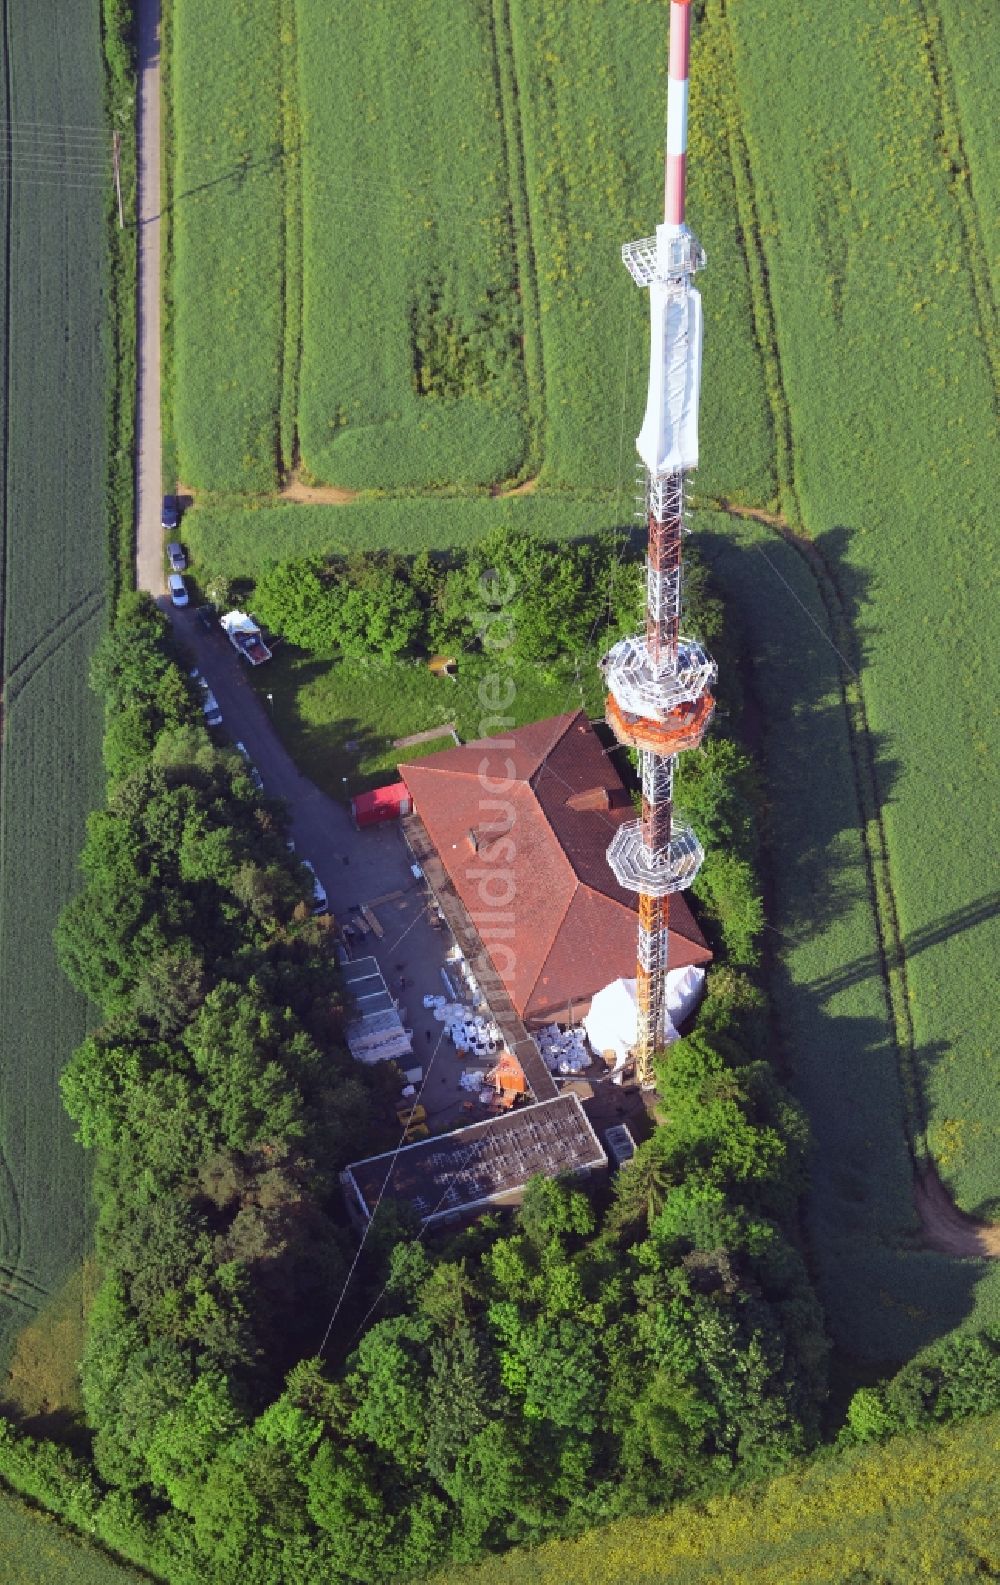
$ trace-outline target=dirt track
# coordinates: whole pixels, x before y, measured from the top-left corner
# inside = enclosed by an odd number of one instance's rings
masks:
[[[914,1182],[914,1198],[928,1247],[942,1253],[957,1256],[987,1258],[1000,1258],[1000,1224],[982,1222],[958,1209],[952,1201],[932,1165],[916,1176]]]
[[[304,483],[294,474],[281,488],[277,495],[278,502],[289,502],[303,504],[323,504],[344,505],[349,504],[357,498],[359,492],[337,486],[311,486]]]

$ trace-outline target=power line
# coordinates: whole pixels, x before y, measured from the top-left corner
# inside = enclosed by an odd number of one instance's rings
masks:
[[[323,1353],[345,1298],[354,1273],[360,1260],[368,1235],[393,1173],[398,1156],[404,1145],[409,1124],[403,1128],[389,1164],[385,1177],[365,1227],[357,1250],[349,1268],[320,1345],[319,1354]],[[442,1024],[442,1030],[428,1063],[417,1095],[407,1109],[412,1113],[419,1103],[444,1038],[445,1028]]]
[[[857,679],[857,672],[846,657],[825,631],[822,626],[808,609],[789,582],[767,556],[759,542],[755,542],[755,546],[773,573],[784,586],[795,602],[820,634],[824,641],[838,657],[852,677]]]

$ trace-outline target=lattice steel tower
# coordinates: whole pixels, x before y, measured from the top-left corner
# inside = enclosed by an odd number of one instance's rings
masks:
[[[621,255],[635,281],[650,292],[651,342],[647,408],[636,446],[645,471],[644,510],[648,531],[645,633],[617,642],[600,663],[608,689],[606,719],[619,741],[640,751],[643,816],[619,829],[606,854],[619,883],[640,895],[637,977],[638,1028],[635,1052],[638,1079],[645,1085],[652,1083],[652,1055],[665,1042],[669,896],[693,883],[704,853],[692,830],[672,819],[673,772],[676,754],[700,745],[713,715],[716,665],[699,644],[680,635],[681,583],[681,540],[684,530],[686,477],[698,462],[698,412],[703,313],[692,275],[705,264],[704,252],[684,223],[690,0],[671,0],[664,224],[658,226],[656,236],[624,245]]]

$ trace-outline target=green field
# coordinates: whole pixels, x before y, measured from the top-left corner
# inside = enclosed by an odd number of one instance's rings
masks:
[[[177,0],[173,7],[171,73],[176,164],[172,176],[175,426],[179,473],[185,485],[233,491],[267,490],[277,479],[284,326],[283,306],[285,153],[281,108],[280,0],[245,0],[233,6],[206,6],[195,0]]]
[[[306,0],[250,0],[224,19],[177,0],[173,28],[175,162],[173,183],[176,423],[181,479],[212,493],[261,493],[273,487],[279,467],[299,464],[314,479],[362,489],[484,485],[530,472],[558,490],[607,490],[632,481],[631,445],[645,389],[644,302],[622,267],[618,239],[647,233],[656,214],[665,68],[660,11],[653,6],[528,6],[521,0],[462,0],[458,14],[422,0],[401,9],[382,2],[349,12]],[[693,89],[703,105],[692,148],[692,207],[714,268],[705,279],[706,308],[717,331],[706,362],[706,422],[717,436],[699,485],[710,493],[764,505],[776,490],[771,417],[750,315],[753,267],[737,218],[734,168],[742,160],[727,34],[715,9],[706,21]],[[662,63],[642,95],[634,88],[636,59]]]
[[[446,1585],[666,1585],[849,1585],[868,1580],[890,1585],[946,1585],[950,1582],[997,1577],[1000,1567],[993,1499],[994,1467],[1000,1444],[1000,1419],[996,1415],[928,1435],[897,1439],[882,1447],[824,1460],[751,1491],[698,1504],[682,1504],[663,1517],[628,1520],[591,1531],[577,1540],[552,1542],[536,1550],[514,1553],[468,1569],[449,1569]]]
[[[831,9],[813,0],[769,0],[766,13],[742,0],[730,7],[745,124],[764,236],[784,387],[794,444],[794,478],[805,528],[823,549],[848,616],[876,758],[876,782],[888,859],[889,907],[894,903],[906,965],[898,1022],[904,1043],[912,1032],[928,1114],[928,1142],[961,1206],[990,1211],[1000,1197],[1000,1106],[992,1079],[998,938],[987,922],[989,857],[997,851],[996,805],[988,781],[998,669],[990,642],[996,581],[994,393],[969,258],[984,246],[954,196],[935,132],[943,119],[920,5],[906,0],[879,18],[860,0]],[[994,11],[980,51],[995,60],[1000,46],[1000,18]]]
[[[76,7],[55,32],[44,10],[18,0],[8,8],[9,41],[0,80],[6,124],[45,127],[61,161],[75,160],[81,186],[54,176],[45,162],[27,157],[12,178],[7,164],[0,175],[3,379],[2,618],[3,732],[0,750],[0,1399],[15,1336],[66,1285],[88,1243],[89,1174],[60,1101],[58,1074],[85,1029],[86,1008],[59,972],[51,939],[59,909],[75,889],[85,816],[100,794],[100,711],[85,687],[88,655],[99,633],[107,578],[106,469],[105,214],[110,190],[82,185],[82,172],[94,166],[89,128],[104,149],[99,7]]]
[[[607,487],[617,483],[621,455],[625,479],[632,482],[633,436],[641,423],[648,354],[645,297],[632,283],[620,259],[620,242],[650,234],[662,210],[662,138],[666,88],[665,15],[661,7],[618,2],[603,6],[510,0],[509,18],[524,133],[525,167],[540,298],[546,421],[541,480],[555,488]],[[714,6],[692,55],[691,219],[710,261],[700,282],[711,336],[706,337],[703,401],[704,463],[697,482],[698,491],[764,505],[775,492],[773,440],[760,359],[754,341],[748,268],[738,224],[729,133],[732,88],[726,40]]]
[[[76,1585],[137,1585],[143,1577],[95,1549],[39,1511],[0,1491],[0,1578],[4,1585],[62,1585],[69,1579]]]
[[[977,280],[980,313],[990,321],[993,360],[997,358],[997,300],[1000,295],[1000,210],[995,199],[1000,186],[1000,145],[995,135],[994,95],[996,58],[995,17],[974,14],[958,0],[940,0],[937,17],[928,18],[934,72],[948,94],[949,111],[942,127],[942,140],[952,176],[952,191],[961,202],[969,205],[983,239],[983,259],[977,262],[977,274],[982,270],[983,284]],[[988,303],[988,287],[992,286],[992,303]]]
[[[528,527],[547,539],[590,536],[601,529],[621,525],[613,501],[593,501],[539,495],[501,499],[438,499],[427,497],[383,501],[362,499],[344,506],[265,506],[249,511],[241,507],[204,507],[186,516],[184,533],[203,584],[218,576],[255,578],[271,563],[323,552],[354,553],[377,549],[394,549],[410,555],[422,550],[441,551],[464,546],[501,526]]]
[[[303,320],[299,436],[303,463],[311,475],[349,486],[401,488],[438,483],[482,484],[516,475],[527,451],[526,394],[504,127],[498,118],[490,5],[482,0],[458,0],[444,8],[434,0],[371,0],[363,7],[331,7],[322,0],[299,0],[296,6],[303,183]]]
[[[995,1263],[960,1261],[924,1249],[914,1206],[906,1123],[913,1118],[914,1096],[896,1042],[881,965],[852,752],[841,688],[843,672],[812,572],[801,553],[759,524],[727,522],[701,514],[698,544],[727,596],[743,615],[747,672],[762,725],[760,750],[768,798],[771,982],[778,1045],[774,1056],[809,1113],[813,1136],[806,1228],[811,1261],[832,1335],[847,1352],[876,1364],[902,1360],[952,1327],[1000,1322],[1000,1270]],[[832,553],[839,540],[832,534],[818,546]]]

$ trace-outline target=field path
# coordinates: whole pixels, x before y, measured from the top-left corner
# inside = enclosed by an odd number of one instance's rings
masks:
[[[928,1246],[942,1253],[965,1257],[1000,1258],[1000,1224],[984,1222],[962,1211],[955,1205],[932,1164],[915,1177],[914,1193],[916,1205]]]
[[[136,588],[158,595],[164,592],[163,552],[160,519],[162,489],[161,470],[160,371],[160,111],[159,0],[138,0],[139,48],[138,177],[138,244],[136,468]]]

